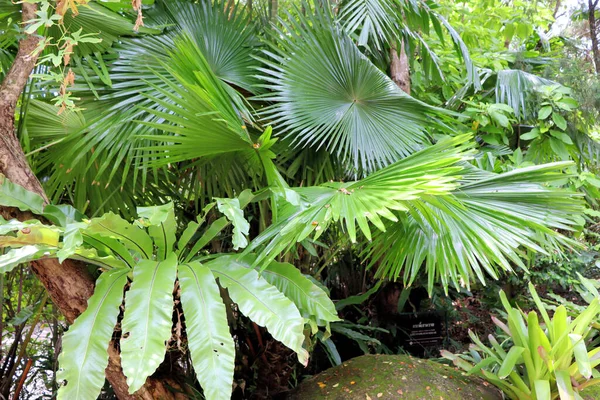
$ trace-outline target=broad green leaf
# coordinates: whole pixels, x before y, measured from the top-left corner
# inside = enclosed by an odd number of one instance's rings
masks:
[[[144,219],[143,225],[147,225],[149,234],[152,238],[157,248],[157,254],[160,260],[164,260],[173,249],[176,239],[177,226],[174,213],[174,207],[172,202],[161,206],[145,207],[138,207],[137,212],[139,217]]]
[[[520,139],[523,140],[532,140],[538,138],[540,135],[539,129],[532,129],[530,132],[520,135]]]
[[[92,233],[84,232],[83,235],[85,246],[93,248],[102,253],[111,254],[123,260],[129,268],[133,268],[136,263],[130,251],[119,241],[110,237]]]
[[[115,268],[122,269],[126,268],[131,270],[132,267],[121,259],[113,256],[99,256],[97,250],[93,248],[88,248],[80,247],[75,250],[75,253],[70,256],[70,258],[78,260],[83,261],[89,264],[95,265],[105,270],[109,270]]]
[[[31,192],[7,179],[4,175],[0,174],[0,205],[8,207],[15,207],[23,211],[30,211],[38,215],[43,213],[44,205],[44,199],[36,193]]]
[[[66,227],[68,223],[83,221],[82,220],[86,216],[73,207],[69,205],[54,205],[50,204],[45,207],[43,211],[43,216],[55,224],[62,227]]]
[[[88,227],[83,233],[89,233],[111,238],[117,240],[127,248],[147,259],[151,259],[153,252],[152,238],[142,229],[129,223],[119,216],[111,212],[109,212],[100,217],[91,220]]]
[[[81,230],[87,227],[87,223],[77,222],[71,222],[66,225],[63,235],[62,248],[58,251],[57,255],[60,263],[70,256],[75,253],[76,249],[83,244],[83,236]]]
[[[553,151],[559,156],[561,160],[566,160],[570,159],[569,153],[565,145],[562,140],[557,139],[553,137],[550,137],[549,142],[550,140],[550,145]]]
[[[178,266],[178,275],[181,288],[181,303],[185,317],[186,329],[188,336],[188,346],[196,375],[201,386],[205,397],[209,400],[229,399],[231,395],[234,370],[235,352],[235,346],[229,328],[225,307],[222,300],[218,286],[210,269],[197,262],[192,262]]]
[[[126,293],[125,304],[125,311],[122,323],[121,358],[121,364],[129,386],[129,393],[133,394],[144,384],[148,376],[152,374],[163,360],[166,350],[166,343],[171,336],[173,305],[173,293],[177,270],[177,256],[171,252],[164,261],[141,260],[134,268],[131,289]]]
[[[16,219],[12,219],[8,221],[4,220],[0,215],[0,235],[5,235],[8,233],[17,231],[33,227],[40,227],[44,226],[40,221],[36,220],[20,221]],[[46,226],[48,228],[53,228],[50,226]],[[55,228],[57,232],[60,229]]]
[[[364,303],[369,298],[378,291],[383,281],[379,280],[375,285],[364,293],[358,295],[350,296],[344,299],[337,301],[335,305],[336,310],[340,310],[349,305],[355,305]]]
[[[0,273],[5,273],[10,271],[20,264],[46,257],[55,256],[57,249],[54,247],[50,247],[31,245],[27,245],[22,247],[13,249],[0,256]]]
[[[57,382],[67,381],[66,385],[60,386],[58,393],[58,400],[87,399],[96,399],[100,393],[105,381],[104,371],[108,363],[108,346],[113,334],[122,301],[123,291],[130,268],[125,269],[114,269],[103,273],[98,280],[93,294],[88,301],[88,307],[84,313],[79,316],[63,337],[62,342],[62,351],[58,359],[60,368],[57,374]]]
[[[297,353],[299,361],[305,366],[308,361],[308,353],[302,346],[304,339],[303,329],[304,321],[295,305],[276,288],[259,275],[257,271],[246,267],[249,261],[238,263],[237,258],[242,256],[232,255],[218,257],[205,264],[219,280],[220,284],[227,289],[231,298],[238,306],[241,312],[259,325],[266,327],[273,337]]]
[[[509,120],[505,115],[500,112],[496,111],[492,111],[491,110],[490,115],[500,126],[505,127],[505,128],[509,126]]]
[[[225,227],[229,225],[227,217],[222,217],[213,222],[205,231],[202,235],[196,242],[193,246],[185,260],[186,262],[193,258],[196,254],[199,251],[203,248],[219,234]]]
[[[574,400],[574,391],[572,386],[570,374],[567,370],[556,370],[554,374],[556,379],[556,383],[558,388],[559,398],[562,400]]]
[[[541,108],[538,113],[538,119],[540,120],[544,120],[550,116],[551,113],[552,115],[552,107],[550,106],[545,106]]]
[[[288,263],[281,263],[273,261],[265,268],[261,271],[261,276],[278,289],[289,299],[293,301],[303,317],[307,318],[314,317],[317,323],[322,322],[328,323],[340,320],[335,307],[333,303],[325,292],[307,278],[294,266]]]
[[[553,129],[549,131],[552,136],[560,140],[566,144],[570,145],[574,143],[573,142],[571,138],[564,132],[558,131]]]
[[[234,226],[233,235],[233,246],[234,250],[246,247],[248,243],[247,237],[250,227],[248,222],[244,217],[244,213],[240,206],[239,200],[236,198],[231,199],[223,198],[215,198],[219,211],[224,214],[233,225]]]
[[[586,347],[586,344],[582,335],[571,333],[569,337],[573,346],[573,353],[578,367],[578,371],[581,375],[587,379],[590,379],[592,375],[592,368],[590,364],[590,361]]]
[[[505,379],[513,370],[515,366],[520,360],[525,348],[518,346],[513,346],[509,351],[506,357],[502,363],[498,372],[498,377],[501,379]]]
[[[33,223],[29,224],[25,223],[21,229],[17,231],[16,236],[0,236],[0,247],[20,247],[24,245],[36,245],[54,247],[58,246],[60,234],[58,230],[54,227],[41,224],[35,224]],[[19,224],[10,224],[11,227]]]
[[[186,228],[180,236],[177,245],[177,254],[181,254],[197,231],[200,226],[200,224],[194,221],[190,221]]]
[[[550,382],[547,380],[535,380],[534,384],[535,388],[536,399],[539,400],[550,400],[552,399],[551,395],[551,391]]]
[[[567,123],[563,116],[556,112],[555,112],[553,113],[552,114],[552,119],[556,125],[558,127],[562,130],[566,130],[567,126]]]

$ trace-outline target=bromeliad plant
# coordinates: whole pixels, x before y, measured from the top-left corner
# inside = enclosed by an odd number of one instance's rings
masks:
[[[46,257],[77,259],[96,266],[102,271],[86,310],[64,335],[58,380],[65,383],[58,392],[58,399],[97,399],[104,382],[104,371],[108,363],[108,349],[119,314],[125,288],[125,310],[121,323],[120,343],[122,366],[131,393],[136,392],[164,359],[167,342],[171,339],[174,284],[178,280],[180,301],[185,317],[188,345],[194,368],[206,399],[225,399],[231,396],[236,346],[228,328],[226,309],[220,294],[220,287],[227,289],[229,296],[241,312],[260,325],[266,327],[273,337],[297,353],[298,360],[306,365],[309,353],[303,348],[305,323],[316,333],[318,328],[338,319],[334,305],[322,289],[300,273],[293,265],[274,261],[263,263],[259,269],[252,268],[256,255],[224,254],[196,257],[197,253],[229,225],[233,223],[233,247],[245,246],[249,226],[241,210],[253,197],[248,191],[233,199],[218,199],[204,209],[204,214],[188,224],[179,237],[172,203],[161,206],[138,208],[139,219],[132,224],[112,212],[97,218],[87,219],[70,206],[44,206],[41,198],[3,179],[0,203],[41,214],[56,225],[44,225],[39,220],[19,221],[0,221],[0,246],[13,248],[0,258],[0,272],[8,271],[21,263]],[[206,227],[205,221],[206,213],[215,206],[225,215]]]
[[[595,367],[600,364],[600,347],[587,348],[586,341],[592,322],[596,320],[600,310],[599,298],[594,299],[573,321],[564,306],[557,307],[551,319],[533,286],[530,282],[529,287],[531,295],[537,306],[537,311],[532,311],[526,314],[521,310],[511,306],[504,292],[499,293],[507,315],[506,324],[493,316],[493,321],[507,336],[505,340],[500,340],[489,334],[490,346],[486,346],[476,335],[470,332],[473,343],[469,354],[457,355],[442,350],[442,356],[453,361],[455,365],[490,382],[499,388],[511,399],[519,400],[582,399],[580,392],[587,387],[600,383]],[[544,322],[539,321],[540,314]]]

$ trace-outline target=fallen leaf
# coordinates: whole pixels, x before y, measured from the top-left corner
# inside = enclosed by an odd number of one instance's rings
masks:
[[[355,381],[351,381],[350,384],[353,385],[355,384]]]
[[[401,395],[403,394],[403,391],[400,389],[399,390],[398,388],[397,393]]]
[[[337,383],[332,386],[333,388],[337,388],[339,385],[339,383]]]
[[[372,400],[372,399],[367,393],[366,396],[366,400]]]
[[[318,385],[321,389],[327,386],[326,384],[322,382],[318,382]]]
[[[383,395],[383,393],[378,393],[377,396],[379,398],[381,398]]]

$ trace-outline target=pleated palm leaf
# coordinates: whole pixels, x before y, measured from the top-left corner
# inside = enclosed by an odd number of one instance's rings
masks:
[[[466,72],[467,85],[479,89],[481,85],[477,69],[472,61],[467,47],[460,35],[445,18],[431,7],[431,3],[420,0],[405,0],[396,2],[389,0],[345,0],[340,3],[340,10],[336,17],[349,35],[358,36],[356,41],[359,46],[363,46],[375,55],[377,51],[386,50],[384,59],[388,60],[387,50],[395,43],[400,49],[399,41],[404,41],[409,52],[416,49],[421,57],[421,68],[433,80],[444,79],[438,57],[430,48],[427,38],[432,28],[439,40],[444,44],[446,39],[445,34],[449,35],[458,57],[462,59]]]
[[[264,50],[263,66],[260,76],[269,92],[259,99],[273,103],[261,112],[263,119],[273,124],[275,133],[283,136],[299,147],[324,148],[343,161],[348,161],[357,172],[374,171],[431,144],[425,127],[440,126],[435,119],[444,113],[412,98],[400,89],[361,52],[328,12],[317,8],[313,14],[283,23],[284,30],[274,33],[268,50]]]
[[[357,182],[329,183],[317,187],[291,188],[300,197],[298,204],[286,203],[279,212],[280,219],[251,242],[247,251],[256,251],[263,257],[257,261],[271,259],[290,248],[290,243],[311,237],[316,240],[332,223],[338,222],[351,241],[367,242],[363,256],[370,265],[378,265],[377,276],[394,280],[401,278],[408,286],[422,273],[427,274],[429,291],[437,282],[447,289],[451,284],[457,287],[466,286],[477,277],[483,284],[488,276],[497,279],[500,271],[512,271],[514,266],[526,268],[522,260],[529,249],[533,252],[554,252],[564,246],[578,247],[576,243],[558,232],[578,229],[583,223],[582,215],[584,207],[580,194],[547,185],[569,178],[563,171],[573,164],[568,162],[529,167],[501,174],[496,174],[476,169],[467,162],[474,155],[463,136],[443,141],[376,172]],[[370,224],[377,228],[373,233]]]
[[[79,87],[75,89],[76,95],[84,99],[86,125],[77,131],[70,130],[59,145],[50,146],[49,142],[39,144],[47,147],[44,153],[44,165],[65,164],[65,170],[46,170],[37,172],[49,176],[51,194],[54,199],[62,196],[61,188],[69,186],[83,192],[91,187],[80,178],[88,176],[103,187],[107,184],[118,188],[128,184],[142,191],[158,172],[148,166],[151,157],[150,142],[142,136],[154,135],[161,128],[151,124],[162,122],[164,118],[148,111],[155,110],[159,113],[171,112],[164,107],[170,98],[163,93],[176,78],[165,69],[166,64],[173,66],[168,56],[175,48],[174,40],[182,35],[190,38],[201,59],[181,59],[178,71],[189,72],[182,77],[194,79],[194,70],[199,68],[193,64],[208,63],[213,74],[227,85],[221,85],[231,98],[239,98],[235,88],[250,92],[253,81],[250,71],[257,62],[249,56],[254,44],[252,25],[248,25],[245,15],[220,3],[201,2],[196,3],[183,1],[157,2],[155,8],[146,11],[147,21],[167,26],[163,34],[122,40],[106,53],[79,59],[75,73],[82,78]],[[107,210],[104,203],[90,193],[81,197],[90,200],[94,208],[102,206],[99,211]],[[44,136],[44,131],[29,127],[29,134],[32,138]],[[124,191],[118,189],[114,195],[117,202]],[[39,126],[31,115],[27,124]],[[238,102],[239,108],[245,108],[242,102]],[[184,171],[188,171],[189,165],[184,165]],[[69,169],[73,175],[65,174]],[[85,204],[77,203],[80,208]]]

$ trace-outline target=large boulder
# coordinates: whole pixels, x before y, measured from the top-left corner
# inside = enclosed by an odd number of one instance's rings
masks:
[[[435,362],[402,355],[365,355],[345,362],[341,365],[325,371],[305,381],[288,396],[288,400],[315,400],[319,399],[342,400],[383,400],[387,399],[426,400],[454,399],[471,400],[502,400],[502,394],[493,386],[475,377],[469,376],[459,370]]]

